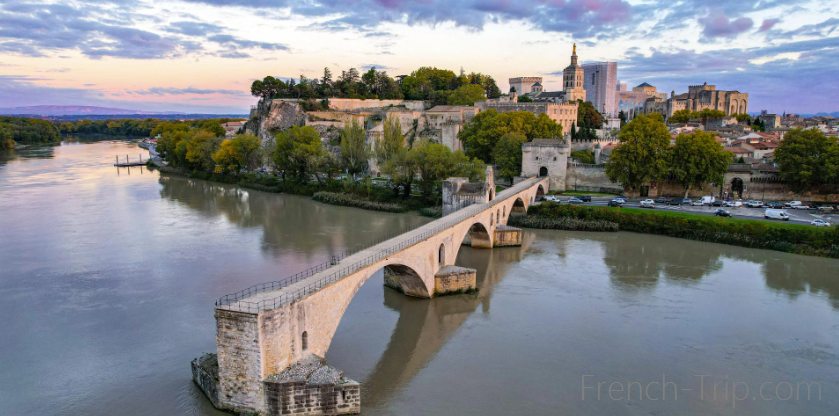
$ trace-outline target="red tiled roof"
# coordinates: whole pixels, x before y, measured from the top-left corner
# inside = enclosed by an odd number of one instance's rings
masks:
[[[740,147],[736,147],[729,146],[725,147],[725,151],[726,150],[736,154],[752,154],[753,152],[747,149]]]

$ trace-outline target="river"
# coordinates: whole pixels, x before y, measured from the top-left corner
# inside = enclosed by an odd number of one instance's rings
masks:
[[[363,286],[343,317],[326,359],[363,385],[362,408],[365,415],[457,414],[462,415],[593,415],[660,414],[705,415],[836,415],[839,409],[839,261],[630,233],[583,233],[525,230],[523,247],[485,250],[462,247],[456,264],[478,269],[478,294],[424,300],[409,298],[383,287],[381,271]],[[299,196],[269,194],[133,168],[116,170],[113,156],[145,154],[134,142],[67,140],[61,146],[27,148],[0,155],[0,313],[4,317],[0,339],[0,407],[3,414],[62,415],[219,415],[191,382],[190,359],[215,350],[213,299],[260,282],[280,279],[354,246],[428,221],[412,214],[389,214],[321,204]],[[799,383],[811,383],[811,399]]]

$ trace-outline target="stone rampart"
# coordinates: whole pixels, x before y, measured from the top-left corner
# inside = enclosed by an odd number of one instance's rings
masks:
[[[404,107],[409,110],[420,111],[430,108],[430,103],[426,101],[404,100],[386,100],[368,99],[330,98],[328,100],[330,109],[341,111],[345,111],[391,107]]]
[[[611,182],[606,175],[605,170],[605,165],[594,165],[569,162],[568,164],[567,173],[565,184],[565,190],[575,190],[587,192],[622,193],[623,190],[620,184]]]

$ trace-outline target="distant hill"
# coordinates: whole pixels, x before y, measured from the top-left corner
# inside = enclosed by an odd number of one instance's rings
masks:
[[[37,106],[32,106],[5,108],[0,108],[0,115],[26,115],[49,116],[93,115],[147,115],[170,114],[179,114],[174,112],[152,112],[133,110],[92,106],[68,106],[46,105],[39,105]]]
[[[834,117],[839,118],[839,111],[835,112],[829,113],[824,112],[820,112],[815,115],[815,116],[820,117],[826,116],[830,116]]]

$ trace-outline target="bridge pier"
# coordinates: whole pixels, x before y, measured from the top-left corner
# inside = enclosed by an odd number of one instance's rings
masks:
[[[457,294],[470,292],[477,289],[476,285],[477,271],[474,269],[461,267],[450,265],[442,268],[435,274],[434,281],[435,282],[434,295],[439,296],[451,294]]]
[[[494,247],[501,247],[522,246],[522,230],[515,227],[504,225],[498,225],[495,230]]]

